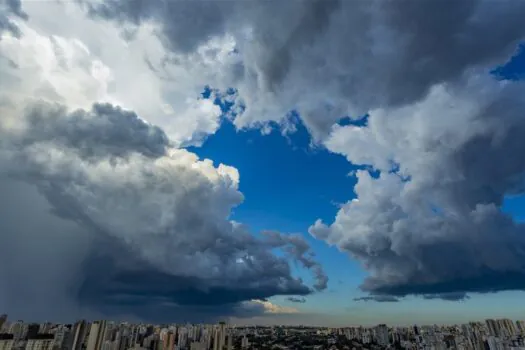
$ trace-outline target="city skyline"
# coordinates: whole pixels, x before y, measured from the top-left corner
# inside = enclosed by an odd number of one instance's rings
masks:
[[[408,327],[391,327],[385,324],[380,324],[370,327],[345,327],[339,328],[272,325],[268,327],[231,325],[224,322],[216,324],[139,324],[101,320],[92,321],[80,320],[70,324],[40,323],[25,323],[21,320],[9,322],[6,314],[0,316],[0,350],[24,350],[118,350],[122,349],[165,350],[230,350],[239,349],[256,350],[276,348],[289,349],[299,349],[330,350],[349,349],[351,345],[354,349],[453,349],[473,350],[482,349],[497,350],[508,349],[517,350],[525,348],[525,320],[514,321],[507,319],[487,319],[483,322],[475,321],[458,325],[412,325]]]
[[[444,324],[480,319],[521,318],[525,315],[525,176],[525,82],[525,2],[474,0],[469,2],[352,0],[160,0],[156,1],[104,0],[0,0],[0,271],[0,310],[17,319],[53,320],[108,319],[163,323],[179,322],[214,323],[222,319],[237,324],[302,324],[314,326]]]

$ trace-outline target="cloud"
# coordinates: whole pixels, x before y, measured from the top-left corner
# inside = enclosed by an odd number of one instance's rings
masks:
[[[19,38],[3,34],[0,43],[0,86],[1,90],[0,97],[7,96],[22,107],[29,100],[44,100],[64,104],[71,108],[89,109],[93,103],[110,103],[134,111],[144,119],[162,128],[175,145],[198,145],[210,134],[214,133],[220,125],[221,109],[210,99],[202,98],[201,93],[217,73],[221,60],[230,61],[231,44],[227,38],[203,44],[197,51],[188,56],[166,57],[166,51],[155,32],[155,24],[145,25],[135,30],[135,39],[130,41],[121,36],[122,29],[110,23],[90,20],[76,2],[25,2],[24,9],[30,17],[30,21],[18,23],[18,27],[21,34]],[[48,21],[53,16],[60,16],[62,21]],[[162,68],[169,63],[169,70]],[[150,68],[158,67],[157,71]]]
[[[265,299],[275,295],[306,295],[313,291],[299,279],[292,277],[288,260],[271,253],[275,249],[283,249],[294,259],[317,273],[319,265],[308,256],[309,247],[304,240],[294,236],[282,236],[274,231],[269,239],[256,239],[243,225],[228,220],[231,210],[242,202],[244,196],[238,191],[239,175],[236,169],[222,164],[215,167],[210,160],[199,160],[195,154],[171,147],[167,137],[161,129],[142,120],[134,113],[109,104],[96,104],[88,111],[80,109],[71,110],[59,104],[42,102],[26,105],[23,114],[16,116],[16,127],[11,123],[1,124],[0,167],[5,198],[16,197],[20,204],[13,218],[4,218],[10,226],[2,231],[0,245],[16,252],[3,255],[2,273],[10,283],[2,285],[2,308],[15,314],[27,314],[34,309],[33,317],[73,317],[88,314],[115,317],[130,315],[143,319],[157,319],[155,315],[196,320],[207,320],[228,316],[253,316],[260,309],[247,307],[245,301]],[[62,297],[71,307],[55,312],[40,304],[49,302],[42,298],[32,298],[32,291],[39,291],[18,280],[22,275],[26,280],[47,284],[42,295],[52,295],[60,306]],[[40,203],[35,215],[42,217],[39,226],[25,225],[23,208],[25,200]],[[30,195],[17,194],[7,184],[16,180]],[[38,265],[57,270],[40,275]],[[22,304],[18,298],[20,289],[27,296]],[[46,260],[52,246],[53,257],[48,265]],[[16,263],[23,257],[24,264]]]
[[[283,2],[265,1],[255,4],[244,1],[213,2],[210,6],[184,1],[136,1],[104,0],[86,6],[91,17],[127,25],[139,26],[152,22],[157,24],[165,47],[175,55],[190,56],[199,46],[218,38],[231,37],[236,47],[235,60],[220,69],[225,72],[219,79],[207,82],[216,87],[232,86],[236,88],[246,107],[245,112],[236,119],[235,124],[242,127],[269,120],[283,121],[291,109],[297,110],[314,137],[322,139],[338,119],[347,115],[356,117],[372,109],[387,106],[399,106],[415,102],[424,97],[434,85],[443,83],[454,84],[470,71],[505,60],[525,34],[521,19],[525,12],[525,4],[518,2],[499,2],[476,0],[447,4],[447,11],[440,11],[442,4],[437,1],[417,2],[406,0],[390,3],[375,1],[360,3],[336,0],[296,1]]]
[[[298,303],[305,303],[306,301],[307,300],[303,297],[295,297],[291,296],[293,297],[288,297],[287,300],[291,302]]]
[[[433,294],[423,295],[423,298],[428,300],[437,299],[445,300],[450,301],[463,301],[471,298],[465,293],[460,292],[458,293],[453,293]]]
[[[379,177],[372,177],[368,171],[358,171],[357,176],[358,181],[354,190],[359,200],[348,202],[339,212],[331,226],[318,221],[309,229],[311,234],[332,244],[359,261],[370,274],[360,287],[374,296],[403,296],[411,294],[440,296],[446,299],[470,292],[490,292],[525,289],[525,227],[500,211],[505,195],[524,193],[523,180],[525,173],[525,163],[518,155],[523,146],[525,106],[522,97],[525,86],[520,82],[498,81],[485,74],[466,79],[461,86],[451,87],[443,84],[433,87],[426,98],[412,105],[370,111],[368,127],[335,126],[326,143],[328,148],[347,157],[353,164],[367,164],[380,171]]]
[[[303,267],[312,271],[316,280],[314,287],[317,291],[321,291],[327,289],[328,278],[320,264],[313,259],[314,255],[305,239],[299,234],[285,236],[278,232],[274,231],[263,231],[262,233],[269,244],[275,247],[285,247],[285,251],[294,259],[300,263]]]
[[[3,34],[0,43],[0,91],[2,128],[12,139],[1,139],[8,173],[35,184],[58,215],[101,237],[112,237],[106,246],[133,252],[108,260],[108,280],[121,281],[107,292],[101,284],[82,297],[132,290],[128,275],[140,280],[139,271],[121,271],[122,266],[143,266],[151,270],[152,286],[172,275],[181,286],[196,280],[205,292],[187,291],[204,301],[209,290],[227,294],[233,304],[274,294],[306,294],[311,290],[290,276],[287,263],[269,252],[279,247],[317,275],[316,290],[324,290],[327,282],[319,266],[303,250],[303,243],[294,238],[267,235],[266,240],[255,240],[244,228],[227,220],[230,210],[242,201],[235,168],[216,166],[176,147],[200,144],[220,123],[221,109],[199,95],[205,85],[219,92],[234,88],[235,126],[263,128],[268,121],[279,121],[289,130],[289,111],[296,110],[317,142],[366,169],[375,169],[377,177],[366,171],[357,171],[356,197],[341,207],[332,225],[317,221],[309,231],[361,262],[370,275],[360,287],[372,296],[441,295],[470,292],[491,292],[524,288],[524,227],[500,211],[504,196],[523,194],[523,160],[518,156],[523,148],[523,83],[492,80],[488,71],[505,61],[524,37],[525,2],[474,0],[447,4],[446,12],[439,1],[357,2],[332,0],[272,2],[220,1],[205,5],[198,1],[107,1],[42,4],[35,2],[23,3],[30,22],[16,20],[22,10],[14,0],[0,12],[0,23],[15,23],[21,35]],[[27,130],[22,107],[41,99],[67,106],[66,118],[73,119],[69,109],[80,108],[79,130],[70,132],[60,123],[56,124],[62,136],[49,140],[50,134]],[[131,128],[114,141],[101,133],[82,144],[70,137],[94,135],[83,119],[123,113],[124,109],[137,112],[128,116],[148,134]],[[158,298],[174,293],[177,305],[193,303],[181,290],[159,290]],[[170,146],[148,133],[155,131],[140,123],[140,118],[163,129]],[[368,112],[367,125],[336,125],[341,117],[358,118]],[[223,291],[241,280],[249,290]],[[127,152],[119,142],[128,142],[140,138]],[[176,248],[168,244],[176,231]],[[258,282],[253,276],[271,274]],[[61,21],[46,20],[60,15]],[[228,277],[218,280],[219,271]]]
[[[352,300],[357,301],[363,301],[368,302],[366,301],[385,302],[397,302],[401,301],[396,297],[387,295],[371,295],[373,296],[368,296],[355,298]]]
[[[256,306],[262,306],[264,311],[264,313],[273,314],[294,314],[300,312],[296,309],[291,307],[282,306],[275,304],[272,303],[268,301],[257,300],[253,300],[247,303]]]
[[[20,30],[15,21],[14,22],[12,16],[18,20],[22,20],[27,21],[29,16],[22,10],[22,6],[20,0],[4,0],[0,5],[0,36],[4,32],[9,32],[13,36],[17,38],[21,36]]]

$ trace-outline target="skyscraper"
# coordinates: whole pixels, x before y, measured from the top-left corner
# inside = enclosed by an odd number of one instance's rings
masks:
[[[376,325],[375,332],[376,339],[378,343],[379,344],[385,346],[390,343],[389,342],[389,337],[388,328],[385,324],[381,324],[377,326]]]
[[[86,321],[82,320],[75,323],[71,331],[71,336],[66,343],[66,350],[81,350],[88,330],[88,325]]]
[[[214,345],[213,349],[216,350],[223,350],[226,343],[226,326],[225,322],[220,322],[218,326],[214,328]]]
[[[104,341],[106,329],[106,321],[96,321],[91,324],[87,346],[87,350],[100,350]]]
[[[6,314],[2,314],[1,316],[0,314],[0,333],[2,333],[3,327],[6,324],[7,320],[7,316]]]

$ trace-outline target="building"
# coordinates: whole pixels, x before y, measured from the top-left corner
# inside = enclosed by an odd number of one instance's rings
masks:
[[[14,346],[15,342],[13,338],[14,338],[12,334],[2,333],[0,333],[0,350],[11,350]]]
[[[244,349],[249,347],[250,345],[248,338],[244,335],[241,342],[241,347]]]
[[[516,324],[517,328],[521,335],[525,335],[525,321],[521,320],[520,321],[516,321]]]
[[[36,323],[32,323],[27,326],[27,330],[25,335],[27,339],[32,339],[36,337],[39,333],[40,327],[40,325]]]
[[[54,336],[51,334],[37,334],[37,335],[29,337],[26,344],[26,350],[52,350],[53,348],[54,340]]]
[[[87,332],[89,327],[86,321],[82,320],[75,323],[71,330],[70,336],[67,340],[65,346],[66,350],[81,350],[86,337]]]
[[[105,339],[106,327],[106,321],[96,321],[91,324],[87,345],[87,350],[101,350],[103,344]]]
[[[378,344],[384,346],[388,345],[390,343],[389,339],[389,335],[388,328],[385,324],[381,324],[375,327],[375,337]]]
[[[6,324],[7,320],[7,316],[6,314],[2,314],[1,316],[0,314],[0,333],[2,333],[4,325]]]
[[[224,322],[220,322],[218,326],[218,327],[215,328],[214,333],[214,343],[213,350],[223,350],[226,344],[226,325]]]
[[[498,324],[495,320],[491,319],[487,319],[486,322],[487,327],[490,335],[494,337],[499,337],[500,335],[500,329]]]

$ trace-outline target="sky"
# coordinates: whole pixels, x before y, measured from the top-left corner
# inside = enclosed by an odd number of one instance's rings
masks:
[[[520,155],[525,147],[524,91],[525,63],[525,3],[478,0],[448,4],[445,12],[438,1],[385,3],[332,0],[285,1],[131,1],[113,0],[58,1],[5,0],[0,2],[0,196],[7,199],[0,203],[0,310],[15,318],[60,321],[103,318],[153,322],[214,322],[225,319],[242,324],[305,324],[330,326],[461,322],[492,317],[522,318],[525,286],[525,162]]]

